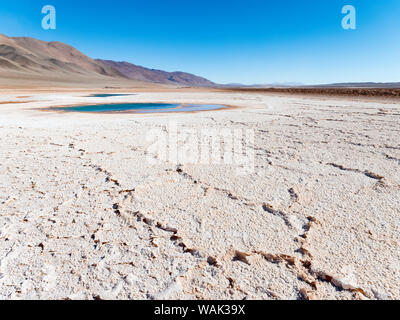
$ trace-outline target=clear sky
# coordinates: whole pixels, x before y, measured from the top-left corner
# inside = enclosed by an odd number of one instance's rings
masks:
[[[371,81],[382,82],[400,81],[400,0],[195,0],[68,0],[20,0],[8,1],[2,0],[0,6],[0,32],[8,36],[29,36],[48,41],[56,40],[70,44],[91,57],[130,62],[148,67],[172,71],[180,70],[197,74],[219,83],[249,83],[300,82],[306,84]],[[41,27],[41,7],[50,4],[57,9],[57,29],[45,31]],[[357,11],[357,30],[344,30],[340,22],[344,16],[341,12],[343,5],[353,5]]]

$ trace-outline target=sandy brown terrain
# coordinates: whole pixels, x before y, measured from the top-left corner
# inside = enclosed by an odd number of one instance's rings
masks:
[[[110,86],[115,87],[123,86],[138,87],[152,87],[155,82],[160,86],[192,86],[203,87],[215,85],[210,80],[185,72],[169,72],[151,69],[125,62],[119,62],[107,60],[93,59],[71,46],[57,41],[48,42],[28,37],[10,37],[0,34],[0,85],[21,87],[33,85],[41,87],[63,87],[94,88]]]
[[[63,90],[2,90],[0,100],[0,299],[341,299],[400,299],[400,152],[399,135],[400,103],[378,99],[361,100],[355,97],[298,96],[260,92],[240,92],[208,90],[135,89],[136,96],[102,98],[84,97],[93,91],[67,88]],[[168,133],[171,124],[196,131],[249,130],[254,133],[254,170],[238,175],[237,166],[230,164],[184,164],[162,161],[149,151],[148,132],[156,128]],[[197,113],[155,115],[51,113],[33,109],[60,105],[105,102],[144,102],[155,101],[235,105],[241,108]]]
[[[363,97],[369,98],[373,98],[398,99],[400,98],[400,88],[389,88],[391,87],[383,88],[362,88],[318,87],[289,87],[285,88],[227,88],[226,91],[228,92],[259,93],[280,94],[284,94],[316,96],[335,96],[354,97],[359,99]]]

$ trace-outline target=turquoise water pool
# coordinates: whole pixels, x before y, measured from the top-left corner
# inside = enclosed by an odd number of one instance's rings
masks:
[[[157,103],[121,103],[117,104],[109,104],[87,105],[67,107],[59,107],[49,108],[49,110],[56,111],[68,112],[101,113],[139,113],[180,112],[203,111],[216,110],[228,108],[228,107],[223,105],[205,104],[179,104]]]
[[[127,96],[132,96],[136,94],[92,94],[86,97],[94,97],[101,98],[110,97]]]

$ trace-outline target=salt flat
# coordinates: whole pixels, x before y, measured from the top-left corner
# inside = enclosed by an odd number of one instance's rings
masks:
[[[400,104],[396,102],[350,98],[333,98],[208,91],[136,92],[135,96],[90,98],[86,92],[62,92],[2,91],[0,102],[0,299],[347,299],[400,299],[400,150],[399,135]],[[251,130],[254,134],[254,167],[247,174],[239,174],[234,164],[191,164],[160,161],[150,162],[148,132],[156,128],[167,133],[171,124],[195,130]],[[239,107],[227,110],[174,114],[90,114],[54,113],[32,109],[84,103],[122,102],[155,102],[223,104]]]

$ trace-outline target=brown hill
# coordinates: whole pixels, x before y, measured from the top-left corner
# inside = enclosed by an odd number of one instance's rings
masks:
[[[204,78],[187,73],[181,72],[168,72],[160,70],[146,68],[141,66],[136,65],[126,62],[119,62],[108,60],[103,60],[97,59],[96,61],[114,69],[117,70],[128,78],[136,80],[156,83],[169,84],[178,84],[190,86],[214,86],[214,83]]]
[[[73,73],[84,75],[92,75],[123,78],[125,77],[115,69],[102,65],[70,46],[59,42],[47,42],[31,38],[23,37],[9,38],[1,34],[0,39],[0,69],[11,69],[22,73],[35,75],[40,74],[46,75],[50,73],[66,74]]]
[[[126,82],[130,84],[140,83],[144,85],[147,83],[155,83],[173,85],[198,86],[209,86],[214,84],[203,78],[186,73],[180,72],[169,73],[161,70],[153,70],[127,63],[123,63],[101,60],[94,60],[71,46],[60,42],[47,42],[27,37],[9,37],[0,34],[0,83],[6,83],[10,81],[14,83],[23,82],[41,83],[48,82],[99,83],[110,85],[115,82]]]

